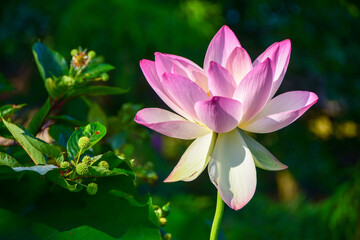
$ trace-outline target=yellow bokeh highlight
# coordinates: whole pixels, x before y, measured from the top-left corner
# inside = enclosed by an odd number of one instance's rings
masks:
[[[319,116],[315,118],[310,121],[310,131],[311,131],[318,137],[325,140],[329,139],[333,133],[333,125],[331,121],[328,116],[322,115],[324,116]]]
[[[343,123],[342,123],[337,126],[336,133],[336,137],[341,139],[346,138],[353,138],[357,137],[358,128],[356,123],[352,121],[347,121]]]

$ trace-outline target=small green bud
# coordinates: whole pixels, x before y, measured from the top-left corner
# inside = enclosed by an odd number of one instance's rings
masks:
[[[101,80],[105,82],[106,81],[109,79],[109,75],[106,73],[102,73],[101,76]]]
[[[92,196],[96,194],[98,190],[98,185],[95,183],[89,183],[86,189],[87,193]]]
[[[171,240],[172,239],[172,235],[170,233],[166,233],[163,237],[164,240]]]
[[[159,225],[163,227],[167,224],[167,219],[163,217],[162,217],[160,218],[159,219]]]
[[[83,163],[80,163],[76,165],[76,170],[77,174],[80,174],[78,175],[83,176],[89,173],[89,166],[87,164]]]
[[[96,52],[91,50],[91,51],[88,52],[88,57],[91,59],[95,57],[96,56]]]
[[[83,157],[82,162],[86,164],[86,165],[90,165],[91,164],[91,160],[90,156],[87,156],[87,155]]]
[[[109,165],[107,161],[102,161],[97,165],[104,168],[109,169]]]
[[[71,77],[67,76],[63,76],[61,79],[62,83],[67,86],[69,86],[69,87],[74,85],[75,83],[75,79]]]
[[[70,163],[68,161],[64,161],[60,164],[60,168],[63,168],[68,169],[70,167]]]
[[[161,218],[162,214],[162,210],[159,206],[155,205],[153,206],[154,210],[155,213],[158,218]]]
[[[81,137],[78,141],[78,146],[83,149],[84,148],[88,147],[89,143],[90,143],[90,139],[88,137],[85,136]]]
[[[162,208],[162,216],[165,217],[169,215],[170,211],[170,202],[169,202],[163,206],[162,206],[161,210]]]
[[[74,56],[78,54],[78,50],[76,49],[72,49],[70,53],[73,57]]]

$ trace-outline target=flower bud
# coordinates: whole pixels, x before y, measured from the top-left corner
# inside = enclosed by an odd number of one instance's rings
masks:
[[[78,50],[76,49],[72,49],[70,53],[73,57],[74,56],[78,54]]]
[[[89,143],[90,143],[90,139],[88,137],[84,136],[82,137],[78,140],[78,146],[82,149],[83,149],[87,147],[88,147]]]
[[[160,207],[156,205],[153,206],[154,210],[155,213],[158,218],[161,218],[162,214],[162,211]]]
[[[87,156],[87,155],[83,157],[82,162],[89,166],[90,164],[91,166],[91,160],[90,156]]]
[[[96,52],[94,51],[89,51],[88,53],[88,57],[91,59],[95,57],[96,56]]]
[[[172,239],[172,235],[170,233],[166,233],[163,237],[164,240],[171,240]]]
[[[109,169],[109,165],[107,161],[102,161],[97,165],[104,168]]]
[[[67,76],[63,76],[61,79],[61,82],[65,85],[70,87],[71,86],[75,85],[75,79],[71,77]]]
[[[160,218],[159,219],[159,225],[163,227],[167,224],[167,219],[163,217],[162,217]]]
[[[109,75],[106,73],[102,73],[101,76],[101,80],[105,82],[106,81],[109,79]]]
[[[162,216],[165,217],[169,215],[170,211],[170,202],[169,202],[163,206],[162,206],[161,210],[162,208]]]
[[[76,165],[76,173],[81,176],[83,176],[89,173],[89,166],[87,164],[83,163],[80,163]]]
[[[96,194],[98,190],[98,185],[95,183],[89,183],[86,189],[87,193],[92,196]]]
[[[60,168],[63,168],[68,169],[70,167],[70,163],[67,161],[63,161],[62,163],[61,161]]]

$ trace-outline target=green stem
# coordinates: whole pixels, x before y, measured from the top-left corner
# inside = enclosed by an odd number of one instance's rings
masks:
[[[210,239],[211,240],[217,240],[218,235],[219,231],[224,209],[224,203],[219,193],[217,193],[217,201],[215,214],[211,230]]]

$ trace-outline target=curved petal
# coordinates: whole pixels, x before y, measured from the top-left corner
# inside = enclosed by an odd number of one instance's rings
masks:
[[[170,73],[174,73],[185,77],[193,81],[203,88],[206,93],[208,91],[207,82],[207,77],[202,69],[196,64],[190,60],[183,57],[169,54],[165,54],[157,52],[155,55],[155,60],[158,76],[162,76],[165,72]]]
[[[226,63],[226,67],[230,73],[233,77],[236,83],[237,86],[249,71],[250,72],[253,67],[252,64],[251,59],[247,52],[244,48],[240,47],[236,47],[232,52],[229,57]]]
[[[163,80],[163,85],[166,90],[171,97],[176,101],[177,105],[181,107],[188,114],[195,120],[199,121],[197,114],[195,113],[194,106],[196,102],[209,99],[208,95],[204,92],[202,88],[192,81],[186,78],[179,75],[168,73],[164,73]]]
[[[233,32],[229,27],[225,25],[218,31],[211,41],[209,45],[205,56],[204,63],[204,70],[206,74],[207,73],[210,65],[211,60],[216,62],[224,67],[226,66],[226,63],[229,56],[233,50],[237,47],[241,47],[241,46],[236,36]]]
[[[145,77],[147,81],[151,87],[162,100],[165,104],[166,104],[173,110],[180,115],[188,119],[191,119],[191,117],[177,105],[171,97],[167,95],[167,94],[164,90],[156,71],[156,69],[155,62],[150,60],[144,59],[140,61],[140,66]]]
[[[215,143],[216,137],[215,133],[212,132],[198,138],[190,145],[182,156],[180,160],[171,173],[163,182],[173,182],[182,180],[183,181],[191,181],[197,178],[206,167],[210,159],[209,154],[213,149]]]
[[[264,51],[253,63],[254,67],[263,61],[267,58],[273,59],[275,66],[274,79],[271,92],[269,99],[271,99],[279,88],[281,84],[287,69],[289,62],[291,50],[291,43],[289,39],[287,39],[280,42],[277,42],[273,44]]]
[[[248,203],[254,194],[256,187],[256,171],[252,155],[237,129],[227,133],[219,134],[218,138],[215,145],[213,154],[208,166],[208,170],[210,178],[213,183],[217,188],[221,197],[227,205],[235,210],[238,210]]]
[[[157,108],[146,108],[137,112],[134,121],[138,123],[156,131],[167,136],[176,138],[185,139],[193,139],[204,135],[210,132],[210,129],[195,123],[187,121],[187,120],[169,111]]]
[[[292,123],[308,110],[311,106],[317,102],[318,98],[316,94],[311,92],[303,91],[294,91],[290,92],[287,92],[276,97],[267,103],[263,109],[259,113],[251,122],[239,127],[245,130],[250,132],[261,133],[267,133],[275,131],[285,127]]]
[[[218,133],[228,132],[236,127],[240,120],[242,111],[242,107],[241,103],[236,100],[228,98],[215,96],[208,100],[200,101],[195,104],[195,110],[198,116],[202,122],[208,127],[214,131]]]
[[[210,92],[212,96],[220,96],[225,97],[232,98],[233,95],[236,88],[236,84],[235,81],[227,69],[223,67],[219,64],[215,62],[211,61],[209,69],[208,74],[209,93]]]
[[[251,70],[240,83],[235,91],[233,98],[239,101],[243,104],[243,115],[240,124],[244,123],[256,115],[263,107],[266,103],[268,99],[270,92],[272,84],[273,78],[273,62],[268,58],[263,62],[258,65]]]

